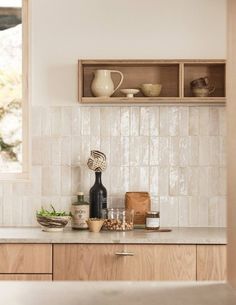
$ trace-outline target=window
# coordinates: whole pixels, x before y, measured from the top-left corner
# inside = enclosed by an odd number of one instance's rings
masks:
[[[27,88],[28,80],[27,76],[28,68],[28,26],[27,22],[28,14],[28,6],[27,0],[0,0],[0,179],[27,178],[29,160],[28,155],[28,92]]]

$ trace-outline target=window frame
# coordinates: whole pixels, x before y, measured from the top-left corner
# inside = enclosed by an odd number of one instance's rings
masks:
[[[29,38],[30,34],[29,23],[29,10],[30,0],[22,0],[22,172],[18,173],[6,173],[0,172],[0,181],[29,181],[30,177],[31,167],[31,147],[29,139],[30,139],[30,105],[29,101],[30,97],[29,72],[30,53],[29,46]]]

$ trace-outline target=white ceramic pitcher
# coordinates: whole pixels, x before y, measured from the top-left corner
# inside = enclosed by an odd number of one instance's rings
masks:
[[[94,78],[91,87],[92,92],[95,97],[110,97],[121,85],[123,81],[123,75],[120,71],[112,70],[99,70],[101,69],[94,71]],[[119,74],[121,78],[119,83],[115,89],[114,88],[114,84],[111,77],[111,73],[117,73]]]

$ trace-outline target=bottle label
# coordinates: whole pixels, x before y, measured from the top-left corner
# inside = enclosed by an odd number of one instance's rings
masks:
[[[160,218],[146,218],[146,227],[149,228],[159,228],[160,226]]]
[[[88,227],[86,220],[87,221],[89,217],[89,205],[73,205],[71,209],[72,217],[72,228],[85,229],[89,228]]]

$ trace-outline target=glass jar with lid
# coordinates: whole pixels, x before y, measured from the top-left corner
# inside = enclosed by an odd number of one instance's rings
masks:
[[[150,211],[146,213],[146,229],[149,230],[158,230],[160,227],[160,212],[158,211]]]

